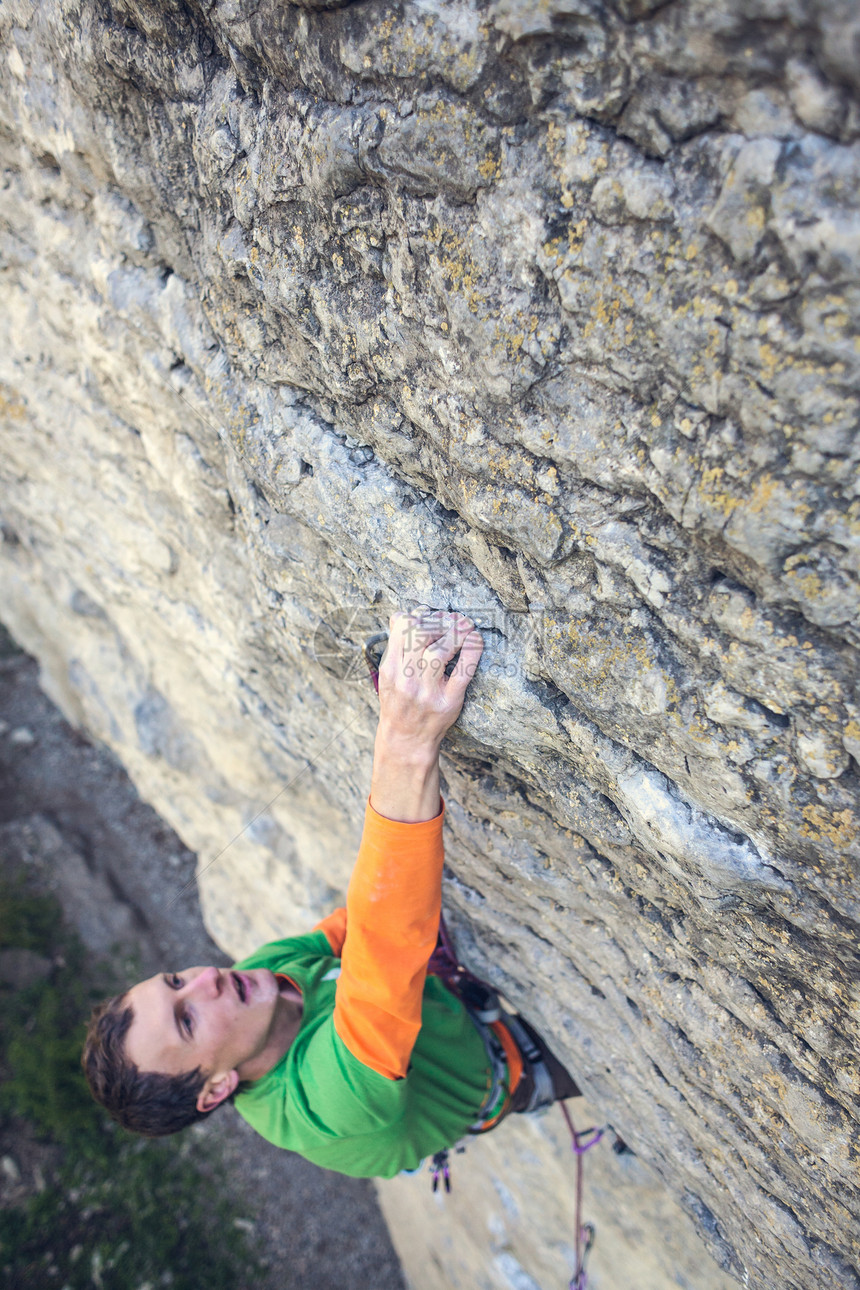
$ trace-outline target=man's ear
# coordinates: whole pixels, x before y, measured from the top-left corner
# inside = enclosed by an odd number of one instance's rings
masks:
[[[219,1105],[234,1092],[239,1082],[238,1072],[234,1069],[222,1075],[211,1077],[206,1083],[198,1096],[196,1103],[197,1109],[202,1112],[210,1111]]]

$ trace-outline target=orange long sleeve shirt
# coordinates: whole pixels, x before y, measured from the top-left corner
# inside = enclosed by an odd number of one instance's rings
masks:
[[[359,1061],[391,1080],[405,1077],[421,1023],[422,1000],[428,962],[436,945],[441,909],[441,883],[444,858],[442,835],[444,805],[434,819],[419,823],[397,823],[379,815],[368,800],[361,844],[347,893],[347,905],[323,920],[315,930],[322,930],[343,964],[336,992],[334,1027],[348,1049]]]

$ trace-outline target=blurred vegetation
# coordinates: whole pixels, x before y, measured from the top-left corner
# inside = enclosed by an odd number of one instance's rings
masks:
[[[152,1141],[131,1136],[114,1124],[92,1101],[79,1063],[86,1022],[92,1004],[119,988],[109,965],[92,963],[78,940],[63,927],[59,903],[0,877],[0,950],[28,950],[51,962],[48,975],[18,988],[0,984],[0,1123],[47,1144],[52,1165],[43,1187],[17,1206],[0,1208],[0,1283],[9,1290],[55,1286],[60,1290],[149,1290],[236,1290],[256,1284],[259,1266],[210,1174],[218,1177],[216,1150],[193,1135]]]

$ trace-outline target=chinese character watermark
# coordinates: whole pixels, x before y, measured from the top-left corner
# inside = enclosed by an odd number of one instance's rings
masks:
[[[363,684],[378,666],[385,644],[387,621],[378,607],[358,604],[336,608],[317,624],[312,640],[312,655],[318,664],[340,681]],[[498,676],[515,676],[526,673],[525,661],[540,649],[544,630],[544,615],[542,609],[529,613],[516,613],[501,606],[483,606],[475,608],[464,607],[457,612],[471,619],[484,638],[485,651],[479,670]],[[430,646],[438,637],[438,623],[425,623],[418,617],[406,630],[405,641],[409,648]],[[446,667],[449,672],[456,662],[454,658]],[[374,640],[365,653],[365,643]]]

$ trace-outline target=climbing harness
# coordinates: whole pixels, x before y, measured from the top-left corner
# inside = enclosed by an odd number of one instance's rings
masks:
[[[507,1059],[498,1033],[490,1028],[502,1018],[499,994],[460,963],[445,924],[444,915],[440,915],[437,945],[428,963],[427,972],[439,977],[448,989],[460,998],[484,1039],[491,1065],[490,1089],[478,1122],[470,1128],[470,1133],[479,1133],[493,1127],[510,1109],[510,1095],[507,1084]],[[564,1099],[557,1102],[568,1127],[576,1160],[575,1198],[575,1267],[568,1290],[587,1290],[586,1264],[595,1240],[595,1224],[582,1222],[582,1204],[584,1181],[583,1156],[608,1133],[614,1131],[610,1125],[577,1131]],[[538,1105],[545,1104],[547,1082],[552,1096],[552,1078],[537,1047],[514,1014],[506,1014],[504,1023],[536,1077],[532,1100]],[[435,1152],[430,1164],[432,1193],[438,1192],[440,1181],[446,1194],[451,1192],[450,1152],[462,1153],[466,1147],[458,1145]],[[362,651],[375,691],[379,690],[378,676],[381,659],[388,637],[386,633],[379,633],[366,639]],[[617,1134],[613,1148],[619,1154],[628,1149]]]

